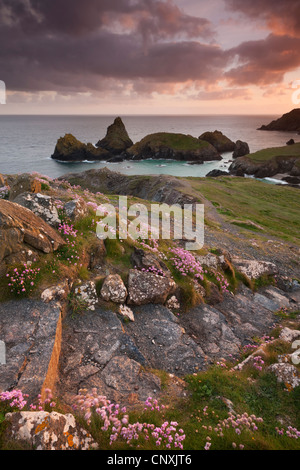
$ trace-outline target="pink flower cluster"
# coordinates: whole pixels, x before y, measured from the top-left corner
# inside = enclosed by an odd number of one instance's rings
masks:
[[[23,410],[27,404],[30,410],[36,410],[40,411],[44,410],[46,405],[50,405],[50,408],[55,408],[56,404],[52,399],[52,393],[50,389],[45,389],[46,398],[42,401],[41,395],[38,395],[38,405],[32,403],[28,405],[27,399],[29,394],[23,394],[22,390],[17,390],[7,391],[0,393],[0,402],[7,402],[11,408],[18,408],[19,410]]]
[[[215,274],[217,282],[219,283],[222,292],[228,291],[229,283],[225,277],[220,273],[219,272]]]
[[[24,396],[21,390],[13,390],[11,391],[5,391],[1,393],[0,394],[0,401],[5,402],[10,402],[9,405],[12,408],[18,408],[20,411],[24,408],[27,403],[28,402],[24,399],[28,397],[28,395],[24,394]]]
[[[262,371],[262,366],[264,363],[264,362],[261,356],[257,356],[253,358],[253,367],[258,370],[261,371]]]
[[[0,199],[3,199],[7,197],[9,193],[10,187],[8,186],[2,186],[4,187],[0,187]]]
[[[147,272],[163,277],[165,277],[165,272],[163,270],[159,269],[154,266],[151,266],[147,268],[141,268],[142,273],[143,272]],[[137,269],[136,265],[135,268],[136,269]]]
[[[248,413],[238,414],[237,415],[231,412],[228,413],[228,418],[219,421],[215,427],[210,426],[202,425],[202,428],[208,431],[216,433],[217,437],[224,437],[227,430],[234,429],[235,433],[239,436],[246,432],[251,433],[258,431],[258,423],[262,423],[263,419],[254,415],[255,414],[249,415]],[[212,440],[210,436],[207,436],[204,448],[205,450],[209,450],[212,444],[210,441]],[[207,417],[209,416],[208,409],[207,405],[203,410],[203,416]],[[232,444],[233,448],[237,448],[237,444],[233,441]],[[244,444],[239,444],[239,448],[242,449],[244,448]],[[214,411],[211,412],[214,414]]]
[[[74,397],[74,402],[73,409],[82,412],[86,420],[90,425],[93,411],[99,416],[103,422],[102,431],[110,431],[110,444],[120,439],[126,440],[127,445],[140,439],[148,441],[154,439],[156,446],[164,447],[168,449],[174,448],[183,449],[183,442],[185,439],[185,435],[182,429],[177,430],[178,422],[170,422],[166,421],[159,427],[153,424],[144,422],[144,423],[137,422],[133,424],[129,423],[129,416],[126,412],[126,408],[120,408],[119,404],[114,404],[104,396],[96,394],[98,390],[94,389],[90,392],[84,389],[80,391],[78,395]],[[158,406],[158,401],[152,401],[152,397],[148,397],[145,403],[147,410],[149,407],[160,410],[164,408]]]
[[[34,289],[36,284],[35,283],[40,272],[40,268],[32,268],[25,263],[23,266],[24,270],[20,270],[16,267],[11,274],[7,273],[6,276],[9,280],[8,286],[10,287],[11,292],[17,295],[27,295],[31,293]]]
[[[62,235],[66,236],[70,236],[75,238],[77,237],[77,233],[78,231],[74,229],[74,226],[67,223],[63,223],[59,225],[58,230]]]
[[[191,275],[195,278],[199,280],[204,280],[203,273],[203,269],[200,263],[196,259],[190,251],[185,250],[182,248],[175,248],[169,250],[174,256],[170,259],[173,263],[174,266],[177,270],[183,276]]]
[[[159,411],[166,409],[164,405],[159,405],[159,403],[157,399],[153,399],[150,395],[145,402],[145,410],[149,410],[154,411],[154,410]]]
[[[57,257],[65,259],[69,264],[74,264],[75,267],[78,263],[80,257],[76,248],[76,244],[75,240],[77,236],[78,231],[74,227],[74,226],[64,222],[57,228],[65,239],[67,243],[66,247],[62,247],[60,251],[57,252]]]
[[[284,435],[290,438],[296,439],[300,438],[300,431],[297,430],[297,428],[291,426],[287,426],[289,427],[286,430],[282,429],[284,428],[280,429],[277,427],[275,428],[278,434],[280,435]]]

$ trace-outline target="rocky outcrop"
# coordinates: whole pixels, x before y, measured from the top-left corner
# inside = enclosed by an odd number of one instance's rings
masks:
[[[232,157],[235,158],[241,157],[249,154],[250,152],[249,146],[247,142],[244,142],[240,140],[239,139],[236,143],[236,144]]]
[[[61,237],[54,229],[43,220],[28,209],[23,207],[18,204],[4,200],[0,200],[0,266],[7,264],[21,263],[24,257],[25,262],[31,248],[46,253],[50,253],[56,250],[65,244],[64,240]]]
[[[51,226],[58,227],[61,223],[56,206],[53,199],[49,196],[38,193],[37,194],[27,193],[29,192],[21,194],[14,199],[14,202],[20,205],[29,209],[36,215],[40,217]]]
[[[170,205],[175,204],[183,205],[184,204],[191,204],[199,200],[189,194],[190,190],[190,185],[182,181],[175,177],[167,175],[155,175],[150,177],[147,175],[133,176],[129,176],[104,168],[99,170],[95,169],[90,170],[80,173],[69,173],[58,179],[69,181],[71,185],[80,184],[82,188],[95,192],[99,191],[106,194],[131,195],[137,197],[157,202],[163,202]]]
[[[278,174],[288,174],[291,176],[300,176],[300,157],[296,156],[285,156],[279,155],[263,161],[256,161],[248,156],[241,157],[236,159],[231,165],[229,169],[230,174],[237,176],[242,176],[245,174],[254,176],[258,178],[272,177]]]
[[[221,160],[222,158],[217,150],[208,142],[196,138],[189,135],[161,132],[159,133],[151,134],[146,136],[142,140],[131,147],[126,152],[127,158],[134,160],[141,160],[150,158],[155,159],[170,159],[184,161],[191,161],[201,163],[205,161]]]
[[[215,132],[206,132],[202,134],[198,139],[203,140],[208,142],[215,147],[218,152],[220,153],[229,152],[233,152],[237,145],[221,132],[217,130],[213,131]]]
[[[274,131],[300,132],[300,109],[296,108],[288,113],[282,115],[279,119],[275,120],[270,123],[266,125],[263,125],[257,130]]]
[[[121,118],[117,117],[114,121],[114,123],[108,127],[106,136],[103,139],[99,140],[96,146],[105,150],[114,155],[120,155],[130,147],[134,144],[133,143],[128,134],[124,124]]]
[[[127,295],[127,290],[122,279],[119,274],[113,274],[115,275],[110,275],[106,277],[101,289],[101,296],[105,301],[109,301],[122,304],[126,301]]]
[[[109,159],[112,155],[107,151],[101,148],[94,147],[91,143],[85,144],[81,142],[77,139],[71,134],[66,134],[65,136],[58,139],[53,155],[50,157],[53,159],[64,162],[89,161],[101,161]]]

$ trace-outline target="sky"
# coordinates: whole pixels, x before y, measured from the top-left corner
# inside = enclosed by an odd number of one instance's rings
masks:
[[[300,90],[300,0],[49,0],[0,0],[0,79],[6,84],[6,104],[0,104],[0,114],[70,114],[131,115],[164,114],[168,115],[221,114],[283,114],[298,106],[293,101],[296,85]]]

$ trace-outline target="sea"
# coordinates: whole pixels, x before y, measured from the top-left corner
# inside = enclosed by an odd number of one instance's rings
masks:
[[[192,165],[188,163],[168,160],[159,160],[127,161],[119,163],[95,162],[63,163],[51,159],[58,138],[69,132],[82,142],[95,144],[106,135],[107,127],[112,124],[116,116],[60,115],[56,116],[34,115],[0,115],[0,174],[17,174],[27,172],[37,172],[52,178],[60,177],[68,173],[80,172],[90,169],[100,169],[105,167],[127,175],[150,175],[164,174],[183,177],[205,177],[212,169],[219,169],[227,171],[232,161],[232,153],[224,153],[221,161]],[[183,133],[198,137],[204,132],[218,130],[234,141],[239,140],[246,141],[249,145],[251,153],[268,147],[284,146],[291,137],[298,142],[300,137],[293,133],[260,131],[256,129],[263,124],[267,124],[280,116],[268,115],[221,115],[177,116],[138,116],[121,116],[130,137],[134,144],[150,133],[161,132]]]

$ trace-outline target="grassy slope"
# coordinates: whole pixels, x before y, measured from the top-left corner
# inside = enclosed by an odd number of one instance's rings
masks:
[[[297,156],[300,160],[300,143],[295,143],[297,144],[281,147],[267,148],[248,155],[247,156],[251,161],[259,163],[264,162],[271,159],[275,157],[293,157]]]
[[[291,187],[267,184],[262,182],[250,179],[231,177],[223,177],[215,179],[208,179],[190,178],[189,181],[193,189],[202,194],[206,198],[213,203],[217,210],[224,218],[228,222],[238,219],[245,222],[249,220],[260,226],[269,234],[287,240],[299,243],[300,223],[300,205],[299,190]]]

